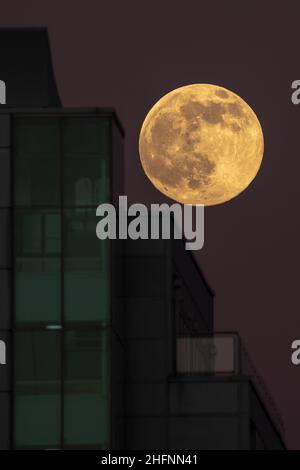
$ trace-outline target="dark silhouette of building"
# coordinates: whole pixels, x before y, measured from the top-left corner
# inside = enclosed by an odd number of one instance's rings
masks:
[[[113,386],[110,368],[116,371],[117,366],[111,363],[114,349],[119,337],[113,327],[115,311],[114,292],[117,278],[112,261],[115,247],[108,240],[100,242],[96,236],[96,208],[101,201],[112,201],[116,188],[112,185],[114,166],[121,153],[122,131],[114,113],[107,110],[25,109],[16,111],[8,107],[0,113],[10,130],[0,164],[7,160],[7,173],[1,172],[2,182],[12,180],[12,195],[8,190],[6,204],[0,211],[3,258],[1,274],[3,280],[1,293],[7,298],[7,309],[2,311],[1,327],[9,330],[6,334],[8,343],[11,331],[14,339],[13,356],[14,364],[13,379],[5,399],[12,403],[13,423],[13,447],[18,448],[40,448],[107,447],[111,446],[113,402]]]
[[[7,360],[0,370],[0,448],[105,448],[116,445],[111,437],[117,436],[114,420],[114,378],[110,371],[120,369],[113,362],[114,353],[119,337],[113,328],[115,307],[114,292],[118,275],[111,260],[116,258],[108,242],[100,243],[95,234],[95,207],[102,201],[113,201],[115,194],[122,193],[122,159],[123,131],[113,110],[95,109],[68,110],[56,107],[60,104],[53,77],[46,30],[1,30],[2,63],[1,79],[5,80],[7,88],[7,105],[0,108],[0,172],[1,176],[0,203],[0,287],[1,295],[0,340],[6,345]]]
[[[0,72],[0,80],[4,81],[7,85],[7,105],[11,107],[56,107],[61,105],[53,72],[48,37],[46,28],[1,28],[0,33],[0,55],[1,59]]]
[[[180,240],[98,240],[96,236],[96,207],[102,202],[116,202],[118,195],[123,193],[123,130],[114,111],[106,109],[60,109],[53,75],[46,32],[42,30],[0,30],[1,45],[5,58],[2,78],[7,82],[7,105],[0,108],[0,290],[1,296],[0,339],[6,346],[6,364],[0,364],[0,448],[51,449],[238,449],[261,448],[275,449],[284,447],[272,412],[260,389],[253,384],[254,375],[249,373],[238,334],[215,335],[213,329],[213,293],[198,266]],[[18,59],[21,52],[29,61]],[[13,53],[18,64],[15,69]]]
[[[125,311],[126,333],[125,347],[126,355],[126,422],[125,447],[129,449],[197,449],[201,450],[250,449],[283,449],[284,445],[280,434],[281,426],[280,418],[238,335],[234,333],[213,333],[213,293],[196,263],[181,241],[175,240],[143,241],[126,241],[126,294]]]

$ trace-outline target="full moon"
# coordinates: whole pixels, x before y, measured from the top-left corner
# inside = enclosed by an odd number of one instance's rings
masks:
[[[144,171],[155,187],[163,194],[180,203],[193,205],[202,204],[207,206],[221,204],[235,197],[247,188],[256,175],[262,162],[264,146],[263,132],[256,114],[244,100],[231,91],[219,86],[207,84],[193,84],[176,89],[165,95],[154,105],[145,118],[140,132],[139,145],[140,158]]]

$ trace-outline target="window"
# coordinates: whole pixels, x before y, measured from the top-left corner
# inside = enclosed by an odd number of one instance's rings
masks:
[[[79,209],[65,211],[64,224],[64,304],[65,320],[68,322],[83,322],[94,321],[107,322],[109,314],[109,271],[108,267],[109,251],[109,241],[102,241],[98,240],[95,233],[95,229],[97,221],[94,210]]]
[[[20,448],[60,448],[63,442],[63,448],[76,446],[83,447],[108,448],[110,432],[109,361],[108,330],[84,329],[83,330],[31,331],[17,331],[16,336],[16,352],[15,375],[16,379],[15,394],[15,447]]]
[[[108,334],[107,330],[86,330],[78,331],[74,330],[66,332],[65,339],[65,383],[64,388],[65,392],[64,413],[64,432],[65,446],[84,445],[108,448],[110,431],[109,418],[110,409],[109,386],[109,355]]]
[[[16,321],[20,323],[36,322],[43,323],[59,322],[61,317],[61,265],[60,254],[61,250],[60,237],[60,216],[58,212],[47,210],[30,210],[17,210],[15,220],[15,249],[16,253],[15,264],[15,277]]]
[[[40,118],[22,118],[16,119],[14,131],[15,147],[15,184],[16,190],[15,197],[16,205],[21,206],[58,206],[60,199],[60,146],[59,123],[58,119],[54,118]]]
[[[15,199],[16,203],[15,220],[15,330],[15,447],[20,448],[71,448],[75,446],[83,447],[108,448],[110,443],[110,379],[109,375],[110,359],[110,345],[108,334],[110,300],[109,241],[100,241],[96,236],[96,205],[110,200],[109,170],[111,125],[109,119],[82,117],[45,118],[37,116],[16,119],[14,128],[15,144]]]
[[[60,446],[61,388],[61,362],[60,358],[61,344],[59,332],[32,331],[16,332],[15,339],[15,356],[16,360],[15,367],[16,382],[15,387],[15,447],[48,447],[56,448]]]
[[[109,135],[110,123],[108,120],[93,118],[68,118],[64,120],[64,137],[63,141],[64,159],[64,204],[68,206],[97,206],[102,202],[107,201],[109,197],[108,172],[109,152]]]

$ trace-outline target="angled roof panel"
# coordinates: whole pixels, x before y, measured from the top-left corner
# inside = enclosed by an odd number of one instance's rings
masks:
[[[42,107],[55,106],[57,107],[61,105],[55,81],[48,38],[47,28],[0,28],[0,79],[6,83],[6,105],[10,107],[20,106],[33,107]]]

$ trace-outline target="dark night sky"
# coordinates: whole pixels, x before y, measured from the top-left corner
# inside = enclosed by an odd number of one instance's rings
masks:
[[[299,202],[300,198],[300,108],[291,104],[291,82],[300,77],[299,32],[300,5],[295,1],[274,2],[162,0],[158,1],[50,0],[11,0],[1,2],[0,26],[48,26],[55,70],[59,89],[64,106],[112,106],[116,108],[126,130],[126,191],[131,202],[163,202],[163,198],[146,179],[139,163],[137,142],[140,125],[149,108],[165,93],[179,86],[200,82],[218,84],[234,91],[248,102],[260,119],[265,137],[265,154],[262,167],[254,183],[239,197],[229,203],[206,209],[206,240],[204,249],[196,256],[216,294],[215,307],[216,330],[239,331],[259,371],[263,377],[285,421],[285,436],[290,448],[300,448],[298,425],[300,421],[300,369],[290,364],[290,345],[293,339],[300,338],[299,272],[300,250]]]

